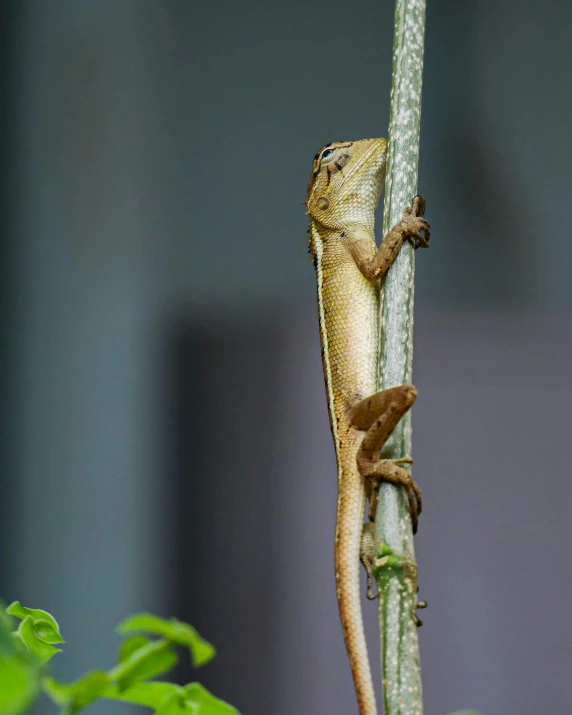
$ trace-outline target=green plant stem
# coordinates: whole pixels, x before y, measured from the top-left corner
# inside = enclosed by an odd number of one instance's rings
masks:
[[[109,679],[114,682],[118,682],[127,676],[138,666],[145,661],[151,656],[166,650],[175,644],[167,639],[157,639],[159,640],[149,642],[148,644],[138,649],[125,660],[120,662],[108,672]]]
[[[382,482],[376,516],[376,542],[380,547],[377,572],[377,580],[380,593],[379,608],[383,689],[386,715],[423,715],[423,708],[417,628],[414,617],[417,600],[417,571],[408,506],[402,489]],[[425,17],[425,0],[397,0],[396,6],[387,175],[385,193],[383,230],[384,234],[401,219],[402,213],[417,191],[417,182]],[[382,288],[381,314],[380,389],[411,383],[412,363],[414,276],[414,249],[406,242],[389,272]],[[411,417],[409,412],[400,423],[382,453],[385,458],[400,458],[411,454]]]

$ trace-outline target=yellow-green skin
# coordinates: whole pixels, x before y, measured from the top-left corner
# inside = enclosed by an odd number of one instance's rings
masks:
[[[373,260],[377,252],[374,234],[374,215],[384,183],[387,143],[386,139],[367,139],[358,141],[328,145],[315,157],[313,174],[308,189],[308,212],[311,218],[310,246],[317,277],[321,346],[329,413],[338,466],[338,498],[335,543],[335,571],[340,617],[361,715],[377,715],[376,702],[362,619],[360,585],[360,545],[366,498],[364,479],[358,471],[356,457],[363,435],[351,426],[348,410],[358,401],[374,393],[377,388],[379,329],[379,282],[365,277],[357,263]]]

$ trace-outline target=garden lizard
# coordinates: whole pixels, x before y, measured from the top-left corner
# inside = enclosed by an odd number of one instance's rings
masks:
[[[409,456],[399,460],[379,459],[379,452],[401,418],[414,403],[417,393],[413,386],[404,385],[377,392],[380,283],[406,239],[416,247],[428,245],[430,227],[423,217],[425,204],[423,197],[415,197],[400,222],[389,231],[378,250],[374,235],[374,213],[384,185],[387,150],[387,139],[365,139],[359,141],[329,143],[315,156],[306,203],[310,217],[310,250],[317,275],[319,318],[323,365],[330,422],[337,459],[338,477],[338,497],[335,542],[335,572],[338,604],[345,643],[350,663],[360,715],[377,715],[374,690],[361,612],[359,570],[360,557],[367,564],[366,551],[372,547],[371,530],[364,522],[366,499],[370,501],[369,518],[373,520],[379,482],[384,481],[403,486],[409,500],[412,524],[415,531],[421,507],[421,492],[402,463],[411,463]]]

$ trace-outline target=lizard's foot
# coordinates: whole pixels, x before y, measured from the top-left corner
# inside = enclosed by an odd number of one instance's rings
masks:
[[[422,626],[423,626],[423,621],[418,617],[416,610],[413,615],[414,620],[415,624],[418,628]],[[427,607],[427,602],[423,601],[416,603],[416,609],[423,609]]]
[[[380,483],[385,481],[398,486],[403,486],[409,502],[413,533],[417,531],[419,516],[422,510],[422,492],[408,471],[399,464],[413,462],[409,456],[399,460],[381,459],[374,462],[366,459],[363,455],[358,454],[358,469],[369,484],[368,495],[370,504],[368,516],[372,522],[375,518],[375,514]]]
[[[414,248],[425,247],[429,247],[430,230],[430,226],[428,222],[424,217],[425,207],[425,201],[424,197],[418,195],[413,198],[411,206],[405,208],[400,225],[401,228],[404,232],[404,238],[412,243]]]

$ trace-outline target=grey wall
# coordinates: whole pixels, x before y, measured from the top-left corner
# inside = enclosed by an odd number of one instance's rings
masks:
[[[68,644],[53,669],[63,679],[111,662],[117,644],[111,628],[129,611],[148,609],[189,619],[219,646],[220,656],[199,678],[246,713],[354,712],[353,697],[336,615],[331,562],[334,503],[333,459],[322,392],[312,270],[307,255],[303,200],[313,154],[326,141],[383,134],[387,123],[393,3],[355,2],[114,2],[25,0],[2,5],[3,90],[2,353],[1,594],[52,611],[60,618]],[[567,471],[571,282],[572,251],[566,225],[571,150],[568,131],[571,5],[557,3],[432,0],[429,6],[420,177],[433,227],[432,248],[418,256],[416,379],[421,395],[414,417],[416,473],[427,504],[417,542],[423,593],[430,603],[421,637],[428,715],[471,705],[486,715],[569,713],[570,628],[564,611],[571,588],[568,528],[572,493]],[[375,618],[370,608],[369,632],[375,637]]]

